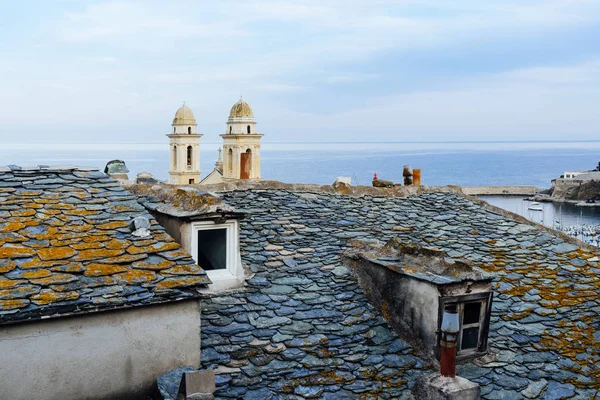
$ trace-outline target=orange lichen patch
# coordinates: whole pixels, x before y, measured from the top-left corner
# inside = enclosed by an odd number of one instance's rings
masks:
[[[140,211],[136,208],[123,205],[118,205],[116,206],[112,206],[109,210],[112,212],[131,212]]]
[[[86,232],[91,230],[94,228],[93,225],[87,224],[83,223],[85,224],[74,224],[66,225],[62,230],[70,232]]]
[[[43,232],[39,233],[33,232],[27,229],[20,231],[21,234],[29,238],[38,240],[42,240],[53,239],[58,232],[58,229],[54,227],[45,227]]]
[[[92,249],[84,250],[80,251],[75,260],[91,260],[109,257],[119,256],[125,252],[122,250],[113,250],[107,249],[101,248],[103,249]]]
[[[84,271],[86,269],[79,263],[74,262],[70,263],[67,263],[62,265],[51,267],[50,270],[54,272],[63,272],[76,273],[80,273]]]
[[[157,233],[153,233],[153,238],[158,241],[168,242],[173,240],[171,236],[164,232],[155,232]]]
[[[29,305],[30,301],[26,299],[12,299],[8,300],[0,300],[0,309],[4,310],[8,310],[22,308],[26,307]]]
[[[150,246],[143,246],[141,247],[131,246],[127,248],[127,252],[131,254],[148,253],[162,252],[165,251],[174,250],[180,247],[180,245],[174,242],[164,243],[161,245],[158,244]]]
[[[89,236],[85,236],[83,239],[84,242],[104,242],[108,241],[112,239],[112,237],[107,235],[91,235]]]
[[[65,240],[58,240],[56,239],[50,240],[50,245],[56,247],[70,246],[74,244],[76,244],[81,240],[77,238],[75,238],[70,237]],[[59,236],[63,236],[65,235],[61,235]]]
[[[71,282],[78,280],[79,279],[71,274],[61,273],[56,273],[44,278],[36,279],[30,279],[30,282],[36,284],[47,286],[47,285],[58,284],[63,284]]]
[[[25,280],[16,279],[14,280],[10,279],[0,278],[0,289],[10,289],[15,287],[26,282]]]
[[[84,191],[80,191],[76,192],[71,192],[70,195],[71,197],[75,197],[79,199],[84,199],[90,197],[88,193]]]
[[[62,213],[58,210],[56,210],[40,209],[42,210],[38,210],[38,216],[42,215],[51,216],[60,214]]]
[[[19,191],[19,196],[37,196],[35,197],[42,195],[43,192],[39,190],[24,190],[20,192]]]
[[[57,200],[48,199],[44,198],[37,198],[39,199],[35,199],[35,201],[36,203],[45,205],[50,204],[56,204],[57,202]]]
[[[39,293],[30,297],[31,301],[38,305],[47,305],[52,303],[79,299],[79,294],[74,291],[62,292],[58,292],[51,289],[44,289]]]
[[[35,251],[30,248],[21,245],[13,244],[6,244],[0,248],[0,258],[15,258],[28,257],[34,255]]]
[[[386,320],[387,321],[391,321],[392,319],[392,317],[390,313],[389,313],[387,301],[383,300],[381,306],[381,311],[383,316]]]
[[[38,255],[41,260],[56,260],[69,258],[77,254],[77,251],[69,247],[51,247],[38,250]]]
[[[153,244],[156,243],[156,239],[155,241],[154,238],[149,238],[151,239],[141,240],[136,240],[134,245],[138,247],[148,246]]]
[[[107,230],[114,230],[125,227],[129,224],[127,221],[113,221],[115,222],[110,222],[101,224],[96,226],[98,228],[96,229]]]
[[[16,299],[25,298],[35,294],[39,293],[40,289],[38,286],[30,285],[22,285],[13,289],[6,289],[0,290],[0,299]]]
[[[164,259],[156,262],[157,257],[151,257],[152,261],[151,263],[146,260],[134,262],[132,265],[133,268],[141,269],[154,270],[161,270],[173,267],[173,262]]]
[[[100,276],[111,275],[127,271],[129,269],[127,266],[115,264],[108,264],[92,263],[84,267],[85,269],[84,276]]]
[[[42,278],[52,275],[50,271],[46,269],[37,269],[39,270],[34,270],[22,272],[20,275],[21,278],[29,279]]]
[[[32,209],[23,209],[25,210],[13,211],[12,210],[11,215],[14,217],[27,217],[35,215],[37,213]]]
[[[82,243],[72,244],[71,247],[77,250],[81,250],[96,249],[102,248],[102,243],[98,242],[93,242],[89,243]]]
[[[161,274],[184,275],[193,275],[202,273],[204,271],[196,265],[192,264],[193,265],[177,265],[171,268],[162,271]],[[172,261],[171,264],[172,266]]]
[[[532,313],[533,309],[527,309],[519,312],[515,312],[507,313],[503,315],[501,315],[501,318],[505,321],[519,320],[528,316]]]
[[[127,263],[131,263],[137,261],[142,260],[148,257],[147,254],[143,254],[133,255],[125,254],[120,256],[114,257],[102,258],[104,259],[97,260],[97,262],[102,263],[112,264]]]
[[[26,225],[20,222],[11,222],[13,221],[2,224],[0,224],[0,233],[15,232],[16,232],[26,227]]]
[[[149,282],[154,281],[157,277],[155,273],[151,271],[143,270],[130,270],[126,272],[114,275],[112,276],[118,280],[124,281],[130,284],[137,284]]]
[[[131,241],[124,240],[112,239],[112,240],[105,242],[104,245],[107,249],[116,250],[123,250],[127,248],[127,247],[131,245]]]
[[[26,209],[39,209],[43,207],[42,205],[35,203],[26,203],[28,204],[23,204],[22,207]]]
[[[72,210],[65,210],[64,209],[63,214],[73,216],[82,216],[95,215],[98,213],[97,211],[81,209],[74,209]]]
[[[4,273],[9,272],[15,269],[16,268],[16,264],[11,260],[0,260],[0,273]]]
[[[207,281],[206,277],[185,277],[187,278],[176,279],[172,278],[166,279],[160,282],[156,286],[156,291],[163,291],[169,289],[187,287],[195,285],[204,282],[206,283]]]
[[[53,204],[50,204],[46,207],[49,209],[67,210],[71,210],[75,209],[75,206],[72,205],[67,203],[57,203]]]
[[[479,232],[476,230],[472,230],[469,232],[473,235],[479,235]]]

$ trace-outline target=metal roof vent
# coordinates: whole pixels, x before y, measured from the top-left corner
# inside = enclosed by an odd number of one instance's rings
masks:
[[[129,227],[133,235],[137,237],[147,237],[151,235],[150,228],[151,224],[148,218],[139,216],[131,220]]]

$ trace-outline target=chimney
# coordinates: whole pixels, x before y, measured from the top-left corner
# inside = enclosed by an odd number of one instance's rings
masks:
[[[413,172],[413,185],[421,185],[421,169],[414,169]]]
[[[403,169],[404,185],[407,186],[412,185],[413,181],[412,176],[413,176],[412,169],[410,166],[411,165],[404,165]]]
[[[459,331],[459,323],[457,309],[456,305],[454,304],[446,307],[444,311],[441,326],[441,334],[442,336],[440,345],[441,349],[440,372],[442,376],[447,377],[454,378],[456,374],[456,348],[457,334]]]

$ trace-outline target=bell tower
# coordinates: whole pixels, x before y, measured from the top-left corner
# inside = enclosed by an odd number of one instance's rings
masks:
[[[169,182],[176,185],[195,184],[200,183],[200,138],[202,135],[197,133],[197,124],[194,116],[192,110],[184,104],[177,111],[172,123],[172,132],[168,134],[170,150],[170,161]]]
[[[220,136],[223,138],[223,161],[222,170],[224,179],[260,180],[260,140],[263,135],[257,133],[256,128],[256,122],[251,107],[242,98],[232,106],[226,125],[226,132]]]

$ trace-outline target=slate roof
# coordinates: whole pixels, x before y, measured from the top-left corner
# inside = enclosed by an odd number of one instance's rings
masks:
[[[409,390],[418,375],[429,370],[408,345],[390,330],[383,317],[387,311],[371,308],[354,279],[342,264],[340,256],[352,238],[388,240],[395,236],[444,250],[450,257],[464,258],[497,277],[490,333],[492,356],[459,367],[460,375],[480,383],[484,399],[548,398],[592,399],[600,393],[600,268],[597,254],[566,242],[562,237],[502,216],[455,193],[430,193],[404,198],[295,193],[285,190],[246,190],[223,193],[224,201],[249,214],[240,224],[242,259],[256,274],[242,291],[214,296],[202,300],[202,360],[204,367],[218,367],[216,399],[242,398],[251,400],[319,398],[324,399],[413,399]]]
[[[0,167],[0,323],[6,323],[74,313],[81,313],[169,301],[198,295],[197,288],[210,282],[207,275],[126,190],[115,181],[99,171],[72,167],[22,167]],[[135,237],[128,226],[132,219],[141,216],[150,220],[150,237]]]

